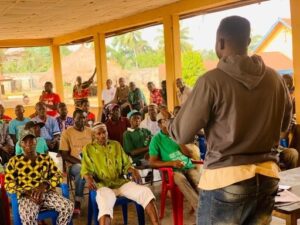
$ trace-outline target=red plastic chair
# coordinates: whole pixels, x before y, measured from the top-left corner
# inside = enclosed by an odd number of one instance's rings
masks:
[[[4,188],[5,174],[0,174],[0,185],[1,195],[2,193],[1,197],[3,201],[5,212],[5,217],[6,217],[8,221],[5,221],[5,224],[10,225],[11,225],[10,216],[10,210],[8,197]]]
[[[173,168],[160,168],[162,179],[161,199],[161,203],[160,218],[161,220],[164,216],[166,199],[167,195],[168,190],[169,191],[171,192],[171,196],[173,211],[173,217],[174,225],[183,225],[183,195],[181,191],[179,189],[174,182],[173,173]],[[193,164],[203,164],[203,160],[192,160]]]

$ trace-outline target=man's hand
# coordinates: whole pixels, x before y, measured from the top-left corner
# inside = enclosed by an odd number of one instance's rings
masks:
[[[138,171],[139,170],[137,170],[134,168],[129,168],[128,170],[129,174],[130,172],[133,180],[133,181],[137,183],[137,184],[141,184],[142,183],[142,179]]]
[[[90,191],[91,190],[97,190],[96,182],[95,181],[93,177],[91,176],[87,176],[89,175],[85,176],[85,179],[87,183],[87,185]]]
[[[183,167],[184,165],[184,163],[183,162],[179,160],[174,160],[176,161],[172,161],[172,167],[174,168],[178,168],[179,169]]]
[[[37,204],[39,205],[41,204],[43,199],[43,195],[47,190],[47,188],[49,185],[45,183],[43,183],[38,186],[38,187],[33,189],[28,197]]]

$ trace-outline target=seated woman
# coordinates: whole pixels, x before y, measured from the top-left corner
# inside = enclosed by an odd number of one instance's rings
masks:
[[[53,209],[57,211],[59,215],[57,219],[57,225],[67,225],[69,222],[73,213],[73,209],[74,207],[72,202],[55,192],[55,187],[59,185],[62,181],[62,175],[53,161],[48,154],[40,154],[35,151],[36,138],[33,132],[30,130],[23,129],[20,133],[20,144],[23,149],[24,153],[11,158],[6,168],[5,185],[5,189],[10,193],[16,193],[18,197],[20,217],[23,225],[33,225],[37,224],[37,216],[41,208],[46,209]]]
[[[81,174],[85,179],[88,185],[89,189],[97,190],[97,195],[96,199],[99,209],[100,209],[98,217],[100,225],[104,225],[111,224],[111,220],[113,216],[113,208],[116,200],[116,196],[123,196],[134,201],[143,206],[146,212],[149,216],[152,224],[160,224],[155,203],[154,195],[149,188],[132,182],[123,176],[131,173],[133,180],[137,182],[137,183],[141,181],[141,177],[136,169],[132,167],[128,156],[121,147],[120,143],[116,141],[108,140],[108,134],[105,124],[99,123],[93,127],[93,143],[86,145],[83,150],[83,156],[82,161]]]

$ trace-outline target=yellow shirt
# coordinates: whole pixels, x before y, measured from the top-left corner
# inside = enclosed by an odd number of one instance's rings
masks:
[[[198,187],[204,190],[213,190],[225,187],[241,181],[249,179],[253,177],[257,174],[261,174],[262,175],[279,179],[279,172],[280,170],[276,163],[272,161],[268,161],[268,162],[246,165],[226,167],[222,168],[214,169],[204,169],[201,175],[200,181]]]

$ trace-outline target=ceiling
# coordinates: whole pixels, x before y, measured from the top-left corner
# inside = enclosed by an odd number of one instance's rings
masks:
[[[50,38],[55,37],[83,29],[94,25],[108,22],[135,14],[179,1],[180,0],[0,0],[0,40],[17,39],[29,39]]]

